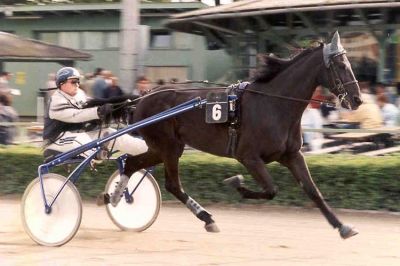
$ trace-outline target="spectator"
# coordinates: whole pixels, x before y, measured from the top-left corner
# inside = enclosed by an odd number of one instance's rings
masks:
[[[313,108],[312,107],[310,103],[305,110],[302,117],[301,122],[302,128],[313,129],[321,129],[323,125],[323,121],[321,113],[319,109]],[[304,146],[305,146],[307,150],[316,150],[321,148],[322,144],[323,137],[322,133],[318,132],[303,132],[303,138]]]
[[[323,90],[322,86],[317,86],[317,87],[312,96],[312,99],[315,100],[323,101],[325,100],[325,96],[323,94]],[[315,109],[319,109],[321,108],[321,104],[318,102],[310,102],[310,107]]]
[[[1,72],[0,75],[0,84],[7,84],[5,85],[9,84],[10,79],[11,81],[12,75],[10,72],[3,71],[5,72]]]
[[[399,109],[393,104],[389,102],[388,97],[384,94],[379,94],[381,95],[377,95],[377,103],[380,108],[382,114],[384,126],[387,127],[393,127],[397,126],[398,119],[399,113]]]
[[[112,82],[111,80],[113,76],[112,72],[108,70],[104,70],[102,73],[102,74],[104,77],[108,86],[110,86]]]
[[[150,81],[144,76],[139,76],[136,81],[136,86],[134,94],[142,96],[143,95],[147,94],[150,88]]]
[[[81,88],[86,94],[88,96],[92,98],[93,98],[93,86],[95,81],[94,80],[94,74],[92,73],[86,73],[84,76],[84,81],[82,83]]]
[[[56,88],[56,86],[55,77],[56,77],[55,73],[49,73],[48,75],[48,79],[46,83],[46,87],[47,89]]]
[[[378,83],[375,87],[375,91],[376,97],[380,96],[381,95],[385,95],[389,103],[395,104],[396,100],[396,96],[393,87],[388,87],[386,86],[382,83]]]
[[[44,93],[45,103],[46,105],[48,101],[51,96],[54,92],[54,90],[51,90],[56,88],[55,77],[55,73],[49,73],[48,76],[48,80],[46,82],[46,89],[49,89]]]
[[[393,83],[389,84],[386,88],[387,94],[388,92],[388,97],[389,97],[388,99],[390,103],[395,104],[396,104],[396,103],[398,99],[398,97],[396,85],[395,83]]]
[[[9,84],[12,77],[12,74],[9,72],[1,72],[0,77],[0,93],[2,94],[17,95],[21,95],[21,93],[19,89],[15,89],[11,88]]]
[[[0,122],[15,122],[19,121],[18,114],[12,106],[12,96],[9,94],[0,94]],[[6,126],[0,126],[0,144],[11,144],[17,132],[16,127],[12,125],[8,125]]]
[[[356,122],[360,123],[360,127],[366,129],[382,127],[383,125],[383,121],[381,113],[378,105],[376,104],[372,95],[368,93],[362,93],[363,104],[356,110],[344,112],[340,114],[342,119],[348,122],[352,123]]]
[[[337,121],[338,119],[338,112],[336,106],[334,106],[326,104],[322,104],[321,107],[320,106],[322,116],[326,122],[330,122]],[[330,95],[326,96],[326,101],[330,102],[334,104],[335,104],[337,100],[335,95],[331,93]]]
[[[123,93],[119,85],[118,84],[118,78],[114,76],[110,79],[111,81],[111,85],[106,89],[105,94],[105,98],[109,98],[113,97],[122,96],[123,94]]]
[[[95,70],[96,75],[94,79],[94,83],[92,89],[93,97],[96,98],[105,98],[105,96],[104,94],[108,86],[107,82],[106,81],[106,76],[105,78],[106,71],[100,68],[99,68]]]

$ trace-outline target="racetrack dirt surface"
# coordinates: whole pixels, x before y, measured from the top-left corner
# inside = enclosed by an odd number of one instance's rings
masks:
[[[267,265],[292,266],[296,265],[319,266],[335,265],[364,266],[400,266],[400,215],[380,212],[336,211],[342,221],[356,226],[360,234],[346,240],[341,239],[338,232],[330,227],[318,210],[313,209],[255,206],[245,206],[237,207],[214,205],[205,208],[212,213],[221,231],[220,233],[208,233],[204,230],[202,222],[198,221],[182,204],[170,203],[164,204],[157,220],[147,231],[141,233],[125,232],[119,231],[108,217],[104,208],[96,206],[92,203],[85,202],[83,210],[83,220],[77,235],[65,246],[53,248],[40,246],[33,242],[23,230],[20,218],[19,200],[0,198],[0,266],[19,265],[86,265],[218,265]]]

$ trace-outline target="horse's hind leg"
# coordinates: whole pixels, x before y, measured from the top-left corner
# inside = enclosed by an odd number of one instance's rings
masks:
[[[306,163],[302,154],[299,152],[287,158],[283,161],[281,163],[289,168],[289,169],[300,184],[308,196],[317,206],[321,211],[328,221],[334,228],[338,228],[340,233],[341,237],[345,239],[357,234],[358,233],[356,230],[349,226],[342,224],[327,204],[323,198],[320,192],[315,184],[312,179]]]
[[[161,163],[163,161],[162,160],[158,153],[154,152],[154,151],[150,149],[145,153],[134,156],[128,156],[124,170],[124,174],[128,176],[130,176],[137,171],[141,169],[147,168]]]
[[[205,222],[205,229],[209,232],[219,232],[219,230],[215,223],[215,221],[211,218],[211,214],[207,211],[198,203],[192,198],[184,192],[180,181],[179,176],[178,166],[179,156],[174,156],[170,153],[165,156],[164,164],[165,170],[165,188],[190,209],[195,216],[199,219]],[[168,151],[171,152],[171,149]]]
[[[236,179],[226,179],[227,183],[233,185],[241,195],[243,198],[250,199],[273,199],[277,192],[277,187],[273,183],[272,177],[269,173],[265,167],[264,162],[259,158],[248,158],[244,159],[239,160],[246,168],[251,175],[259,184],[262,187],[263,191],[259,192],[252,191],[244,187],[242,182]]]

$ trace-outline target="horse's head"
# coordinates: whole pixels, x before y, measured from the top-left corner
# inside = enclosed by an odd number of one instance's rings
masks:
[[[331,92],[339,98],[342,107],[353,110],[357,109],[362,104],[360,88],[352,70],[350,63],[346,55],[346,51],[341,44],[338,32],[335,32],[331,42],[323,47],[323,56],[325,65],[327,69],[327,80],[326,82]]]

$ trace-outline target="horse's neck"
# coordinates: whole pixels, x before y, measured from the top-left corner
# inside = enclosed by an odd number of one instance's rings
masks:
[[[320,75],[323,64],[323,60],[322,49],[318,49],[299,59],[280,73],[272,80],[267,84],[266,89],[268,92],[290,97],[306,100],[311,99],[313,93],[318,84],[317,79],[318,75]]]

